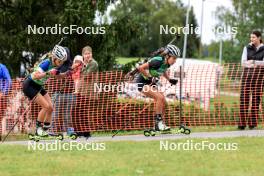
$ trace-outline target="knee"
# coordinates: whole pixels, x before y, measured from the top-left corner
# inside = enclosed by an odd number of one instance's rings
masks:
[[[53,112],[53,108],[52,104],[46,104],[44,108],[47,110],[45,111],[52,112]]]
[[[163,95],[158,95],[157,97],[157,101],[165,103],[166,101],[165,96]]]

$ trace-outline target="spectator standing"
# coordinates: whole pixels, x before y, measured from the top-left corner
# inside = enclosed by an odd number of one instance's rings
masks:
[[[0,120],[3,116],[7,105],[7,96],[12,84],[12,82],[11,77],[7,68],[5,65],[0,63]]]
[[[261,100],[263,88],[264,64],[264,46],[262,42],[261,35],[260,31],[253,31],[250,36],[250,43],[246,46],[244,48],[241,61],[242,63],[243,71],[241,84],[240,101],[240,118],[238,124],[238,129],[243,130],[246,128],[247,122],[250,129],[254,129],[257,125],[258,116]],[[251,96],[251,109],[249,113],[250,101]]]

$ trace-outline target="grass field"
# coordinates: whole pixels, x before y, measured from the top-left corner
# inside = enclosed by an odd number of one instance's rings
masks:
[[[122,64],[123,65],[128,63],[132,61],[136,61],[140,58],[136,57],[117,57],[117,62],[118,64]]]
[[[209,151],[211,150],[195,151],[174,150],[168,151],[160,150],[160,145],[159,141],[145,142],[109,142],[105,143],[106,150],[102,151],[48,151],[29,151],[27,146],[7,145],[0,145],[0,175],[6,176],[15,175],[22,175],[26,176],[31,175],[61,175],[68,176],[72,175],[105,176],[177,176],[224,176],[245,176],[260,176],[264,174],[264,169],[263,165],[264,161],[263,157],[264,153],[264,139],[257,137],[253,138],[241,137],[239,138],[207,139],[207,141],[214,143],[237,143],[238,150],[234,151]],[[187,142],[187,138],[175,141],[168,141],[171,143]],[[193,139],[193,143],[202,142],[202,139]]]

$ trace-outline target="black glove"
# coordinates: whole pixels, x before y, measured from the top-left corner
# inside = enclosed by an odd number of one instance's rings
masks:
[[[172,85],[176,85],[178,82],[178,80],[174,79],[169,79],[169,81]]]
[[[67,77],[73,76],[71,75],[75,72],[73,70],[69,70],[65,72],[66,76]]]
[[[47,72],[45,73],[50,76],[50,75],[55,76],[60,74],[60,73],[57,69],[53,69]]]
[[[157,81],[158,83],[158,78],[154,77],[148,77],[148,80],[151,85],[156,85]]]

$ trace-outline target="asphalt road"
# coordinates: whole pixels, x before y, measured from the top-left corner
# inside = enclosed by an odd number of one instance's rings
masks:
[[[155,141],[166,140],[189,139],[199,138],[203,139],[218,138],[222,138],[243,137],[263,137],[264,135],[264,130],[247,130],[243,131],[236,131],[216,132],[201,132],[191,133],[190,135],[178,134],[170,134],[162,135],[151,137],[146,137],[143,135],[133,135],[119,136],[115,136],[113,139],[111,136],[99,137],[92,137],[88,139],[83,138],[79,138],[78,137],[77,142],[96,142],[117,141],[146,141]],[[27,145],[29,141],[25,140],[26,141],[7,141],[1,144],[3,145],[7,144],[22,145]],[[45,143],[54,142],[51,140],[47,140],[45,141],[40,141]],[[71,140],[63,140],[66,141],[66,142]]]

